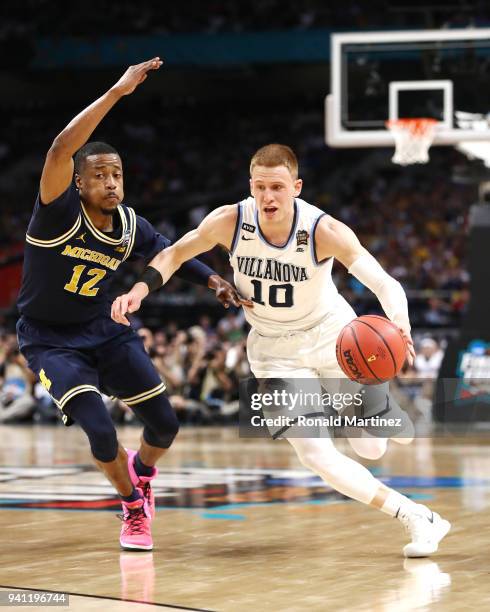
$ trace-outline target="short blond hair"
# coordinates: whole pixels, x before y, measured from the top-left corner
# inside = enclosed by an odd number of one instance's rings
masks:
[[[262,147],[256,151],[251,160],[250,165],[250,176],[255,166],[261,166],[270,167],[285,166],[288,170],[295,181],[298,177],[298,163],[296,155],[289,146],[274,143]]]

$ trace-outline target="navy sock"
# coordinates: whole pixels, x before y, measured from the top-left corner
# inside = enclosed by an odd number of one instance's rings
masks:
[[[134,467],[137,474],[137,475],[150,477],[153,473],[153,467],[150,467],[142,463],[142,462],[139,456],[139,452],[135,455],[134,462]]]
[[[126,503],[130,503],[136,501],[141,498],[141,494],[140,493],[137,489],[133,487],[133,491],[132,492],[129,496],[125,496],[119,495],[120,499]]]

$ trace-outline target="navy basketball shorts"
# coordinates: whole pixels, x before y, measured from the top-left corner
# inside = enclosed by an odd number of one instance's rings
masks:
[[[22,316],[16,324],[20,350],[26,359],[30,369],[34,371],[59,408],[63,410],[69,400],[81,393],[94,392],[116,397],[131,407],[141,403],[165,391],[165,385],[145,350],[141,338],[131,329],[116,323],[109,318],[102,317],[84,324],[54,326]]]

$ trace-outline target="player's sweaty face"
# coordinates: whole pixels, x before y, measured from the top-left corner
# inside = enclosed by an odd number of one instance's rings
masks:
[[[97,208],[101,213],[109,215],[114,213],[118,205],[124,197],[122,163],[120,157],[115,154],[108,153],[88,156],[85,160],[84,165],[77,182],[82,199],[90,206]]]
[[[261,166],[254,166],[250,180],[251,192],[256,201],[261,217],[271,221],[283,221],[291,212],[294,198],[298,196],[301,190],[302,182],[300,179],[294,179],[290,173],[289,169],[284,166],[269,167]]]

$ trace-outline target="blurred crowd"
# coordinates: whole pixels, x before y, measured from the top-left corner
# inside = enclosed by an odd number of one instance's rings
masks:
[[[208,316],[202,316],[197,324],[187,329],[180,329],[174,321],[153,331],[141,326],[138,331],[151,358],[166,385],[166,391],[181,423],[193,425],[207,425],[235,423],[238,419],[239,401],[239,381],[251,375],[246,355],[246,338],[247,330],[242,310],[230,311],[214,326]],[[27,366],[25,359],[19,352],[15,334],[4,331],[0,335],[0,423],[59,423],[59,410],[46,390]],[[418,354],[413,368],[406,368],[402,375],[405,386],[415,384],[416,388],[429,383],[428,389],[431,393],[430,381],[436,377],[444,354],[444,341],[439,342],[428,335],[416,339]],[[115,423],[138,423],[131,409],[122,402],[104,394],[104,402]],[[418,393],[419,411],[430,410],[430,398]]]
[[[236,73],[209,74],[210,84],[231,78],[229,98],[199,96],[199,92],[181,99],[168,99],[164,93],[138,98],[113,110],[93,136],[118,148],[124,163],[126,202],[154,223],[155,227],[173,241],[198,224],[209,211],[219,205],[233,203],[248,195],[248,163],[255,150],[268,142],[284,142],[296,151],[304,184],[302,197],[348,224],[389,273],[401,282],[408,294],[412,325],[431,332],[416,336],[418,355],[414,368],[404,371],[404,377],[434,378],[445,352],[436,328],[458,328],[469,301],[469,280],[466,268],[467,221],[469,208],[476,199],[475,187],[450,181],[453,168],[471,164],[451,148],[434,149],[428,166],[394,168],[389,150],[346,150],[326,148],[324,138],[323,98],[298,82],[299,95],[283,95],[279,76],[274,81],[267,69],[245,67]],[[28,71],[35,39],[45,36],[158,35],[199,32],[207,33],[324,28],[353,30],[375,28],[465,27],[490,23],[488,2],[419,4],[384,0],[326,3],[321,0],[239,2],[235,0],[189,1],[183,4],[148,1],[114,3],[103,0],[74,3],[60,18],[58,5],[48,0],[27,0],[21,3],[5,2],[0,7],[0,65],[14,74],[12,66]],[[247,327],[241,310],[210,317],[204,313],[213,299],[209,291],[172,278],[165,290],[150,295],[137,323],[146,348],[165,381],[173,405],[183,422],[207,424],[234,421],[238,408],[238,380],[250,374],[245,354]],[[83,95],[74,107],[49,97],[20,95],[12,108],[4,107],[5,119],[0,128],[0,284],[7,285],[2,271],[21,258],[25,232],[33,206],[45,153],[54,137],[82,107]],[[58,421],[58,410],[43,386],[36,380],[19,353],[12,325],[17,315],[12,298],[9,323],[0,328],[0,422]],[[334,281],[359,315],[380,310],[376,298],[340,265],[334,265]],[[232,281],[227,255],[217,249],[204,257],[218,272]],[[115,421],[132,422],[132,412],[122,403],[105,396],[105,402]],[[115,292],[130,286],[139,270],[129,268],[117,279]],[[74,86],[70,75],[60,73],[57,85],[63,92]],[[247,82],[262,90],[261,95],[248,95]],[[187,321],[171,315],[189,309]],[[33,83],[42,82],[42,74],[33,72]],[[245,73],[254,73],[250,81],[242,80]],[[88,71],[81,79],[91,79]]]
[[[251,375],[245,353],[246,334],[243,311],[235,312],[229,312],[214,326],[208,316],[200,316],[199,323],[187,329],[180,329],[174,322],[153,331],[145,327],[139,327],[138,332],[161,377],[166,383],[166,390],[181,422],[193,424],[227,423],[234,420],[238,412],[238,380]],[[19,352],[15,334],[4,332],[0,335],[0,423],[31,422],[45,423],[58,421],[58,410],[47,391],[28,368],[25,360]],[[132,412],[124,403],[104,395],[104,401],[115,422],[130,423],[135,419]]]
[[[460,316],[465,312],[469,298],[469,276],[465,264],[467,237],[467,219],[470,191],[449,181],[447,177],[434,175],[430,177],[423,172],[405,173],[389,180],[381,173],[369,181],[358,185],[346,184],[345,205],[337,212],[340,219],[355,229],[362,243],[401,284],[412,299],[410,306],[411,317],[415,324],[421,326],[445,326],[460,320]],[[369,292],[356,279],[347,275],[344,270],[339,270],[337,281],[339,288],[350,297],[350,301],[362,309],[362,298]],[[432,172],[438,167],[433,155]]]
[[[323,116],[317,102],[304,98],[271,108],[259,102],[222,107],[185,105],[177,109],[166,110],[160,98],[127,107],[123,116],[108,116],[96,137],[111,142],[120,152],[124,164],[126,201],[154,223],[158,230],[173,240],[197,225],[209,211],[219,205],[235,202],[248,195],[248,166],[250,157],[257,148],[268,142],[284,142],[294,148],[300,160],[300,174],[304,180],[303,198],[345,222],[356,231],[362,242],[403,285],[409,296],[413,323],[418,326],[458,326],[468,301],[468,275],[465,269],[468,210],[477,197],[475,187],[453,183],[450,179],[451,167],[471,164],[463,156],[448,148],[432,150],[430,165],[401,169],[392,166],[389,150],[335,150],[326,148],[323,138]],[[64,120],[43,112],[18,114],[0,149],[6,150],[0,176],[0,237],[4,252],[16,253],[22,243],[35,196],[44,156],[49,144],[47,124],[53,136]],[[340,266],[334,268],[336,283],[361,315],[376,308],[376,299]],[[175,279],[167,288],[166,295],[183,294],[192,295],[198,304],[203,293]],[[206,257],[209,263],[225,276],[231,278],[226,258],[217,250]],[[129,285],[134,277],[126,272],[121,285]],[[162,297],[152,296],[156,304]]]

